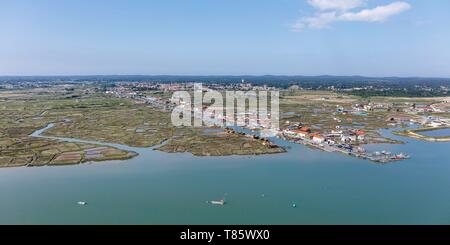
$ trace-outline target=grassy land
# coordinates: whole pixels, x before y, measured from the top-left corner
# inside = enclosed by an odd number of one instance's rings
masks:
[[[175,128],[170,124],[170,114],[130,100],[113,98],[98,94],[84,95],[76,90],[69,93],[63,89],[49,92],[35,90],[27,91],[0,93],[0,167],[76,164],[91,161],[97,161],[125,159],[135,156],[135,154],[110,147],[100,147],[96,145],[80,143],[72,143],[28,137],[32,132],[43,127],[52,122],[55,126],[44,133],[44,136],[51,136],[72,138],[122,144],[137,147],[148,147],[156,145],[164,141],[169,140],[167,144],[158,150],[169,152],[189,152],[198,156],[223,155],[248,155],[283,152],[282,148],[276,149],[264,146],[260,141],[236,135],[234,136],[206,133],[204,128],[193,129]]]
[[[90,161],[97,161],[127,159],[132,157],[136,154],[109,147],[104,147],[100,149],[98,145],[79,143],[73,143],[29,137],[32,132],[45,126],[50,122],[57,120],[59,118],[51,113],[55,107],[61,106],[65,100],[61,98],[55,99],[54,101],[38,96],[34,99],[27,93],[25,97],[21,96],[16,96],[0,101],[0,167],[34,166],[53,165],[77,164]]]
[[[254,155],[280,153],[285,152],[284,148],[270,148],[264,145],[262,141],[236,134],[229,134],[220,129],[213,132],[208,132],[204,130],[186,128],[184,129],[177,129],[176,133],[169,143],[157,149],[168,153],[178,152],[189,152],[196,156],[214,156],[237,155]]]
[[[170,117],[167,113],[163,113],[142,105],[136,105],[129,101],[104,98],[100,101],[95,100],[82,101],[83,107],[76,105],[65,105],[66,108],[59,108],[48,113],[48,116],[58,118],[57,122],[55,127],[47,131],[44,135],[67,137],[122,144],[135,147],[149,147],[158,144],[172,136],[174,129],[169,125],[170,121]],[[104,103],[99,106],[99,102]]]

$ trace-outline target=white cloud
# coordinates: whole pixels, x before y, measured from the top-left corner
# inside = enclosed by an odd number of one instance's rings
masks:
[[[347,10],[356,8],[361,6],[364,4],[364,0],[308,0],[308,3],[312,6],[318,9],[323,10]]]
[[[337,12],[325,12],[323,13],[319,13],[312,17],[305,17],[300,19],[293,25],[293,29],[297,31],[299,31],[307,27],[310,28],[317,29],[321,29],[326,27],[331,23],[336,21],[338,17],[336,13]]]
[[[306,28],[319,29],[328,27],[332,22],[347,21],[372,22],[381,22],[385,21],[391,17],[411,8],[411,5],[405,2],[394,2],[390,4],[376,7],[371,9],[364,9],[354,12],[347,10],[351,7],[356,5],[350,5],[350,1],[346,4],[340,5],[337,3],[345,0],[308,0],[309,4],[322,10],[329,9],[335,9],[332,11],[318,11],[314,16],[299,18],[292,26],[292,31],[300,31]],[[335,2],[335,5],[327,4],[330,2]],[[317,7],[320,1],[322,8]],[[341,8],[347,5],[347,9],[343,9]]]
[[[350,12],[344,13],[340,16],[340,20],[357,21],[380,22],[387,20],[391,16],[395,15],[407,10],[411,7],[409,3],[403,2],[395,2],[388,5],[382,6],[377,7],[372,9],[365,9],[355,13]]]

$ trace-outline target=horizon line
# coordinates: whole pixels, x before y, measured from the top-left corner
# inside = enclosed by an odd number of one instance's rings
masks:
[[[450,79],[450,77],[440,76],[397,76],[393,75],[385,76],[356,75],[330,75],[326,74],[320,75],[295,75],[277,74],[253,75],[255,74],[227,75],[222,74],[220,75],[195,75],[191,74],[187,75],[173,74],[175,75],[165,74],[150,75],[146,74],[97,74],[81,75],[71,74],[69,75],[0,75],[0,78],[17,77],[23,78],[36,77],[97,77],[101,77],[114,76],[118,77],[125,76],[148,77],[165,77],[163,76],[171,77],[169,76],[176,77],[271,77],[269,76],[277,77],[275,76],[284,77],[351,77],[374,78],[399,78],[410,79],[414,78],[427,79]]]

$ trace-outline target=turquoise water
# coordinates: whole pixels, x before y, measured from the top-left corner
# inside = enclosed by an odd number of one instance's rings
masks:
[[[420,132],[420,134],[427,136],[435,137],[446,136],[450,136],[450,128],[446,129],[443,129],[427,131]]]
[[[393,136],[408,141],[407,145],[378,145],[368,147],[374,150],[383,149],[395,152],[404,152],[411,155],[411,159],[386,165],[382,165],[333,153],[327,153],[300,145],[285,143],[290,148],[288,153],[268,156],[195,157],[188,154],[167,154],[150,149],[128,148],[140,153],[139,157],[126,161],[115,161],[72,166],[54,167],[0,169],[0,224],[7,224],[450,224],[450,177],[449,143],[434,143]],[[227,198],[228,204],[222,207],[208,205],[205,201],[218,199]],[[76,205],[79,200],[88,202],[87,206]],[[295,202],[298,208],[291,208]]]

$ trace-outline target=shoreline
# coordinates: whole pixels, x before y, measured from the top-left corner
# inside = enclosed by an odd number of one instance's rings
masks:
[[[206,155],[189,152],[167,151],[160,149],[171,140],[169,139],[165,140],[157,144],[147,148],[129,146],[125,145],[72,138],[52,136],[45,136],[45,131],[55,126],[52,122],[45,127],[37,130],[28,136],[32,137],[41,138],[49,140],[56,140],[64,142],[81,143],[89,144],[102,147],[109,147],[127,152],[127,154],[123,156],[101,159],[87,159],[82,155],[81,159],[75,162],[62,162],[55,164],[39,164],[33,165],[29,164],[25,164],[22,166],[30,167],[53,166],[61,166],[100,162],[111,161],[123,161],[135,158],[140,155],[135,149],[145,149],[154,150],[168,154],[179,153],[188,153],[196,157],[216,157],[239,156],[258,156],[280,154],[289,152],[283,147],[278,147],[281,149],[276,152],[258,153],[252,154],[241,154],[237,153],[222,155]],[[316,149],[330,153],[339,153],[350,157],[354,157],[379,163],[388,163],[408,159],[408,156],[402,157],[397,157],[400,155],[387,154],[383,153],[379,154],[364,152],[355,152],[329,145],[319,145],[305,140],[289,138],[289,137],[282,135],[280,139],[289,142],[306,146],[312,149]],[[450,141],[450,138],[446,138],[439,140],[426,139],[434,137],[424,136],[413,132],[436,130],[450,128],[450,127],[441,127],[439,128],[424,128],[412,130],[398,131],[391,131],[392,134],[401,136],[408,136],[433,142],[445,142]],[[6,168],[21,167],[19,166],[1,166]],[[410,132],[406,135],[401,132]]]
[[[399,136],[404,136],[420,140],[431,142],[450,142],[450,136],[429,136],[421,134],[418,132],[423,132],[440,130],[445,129],[450,129],[450,127],[426,127],[424,128],[412,129],[400,131],[393,131],[392,133]]]

